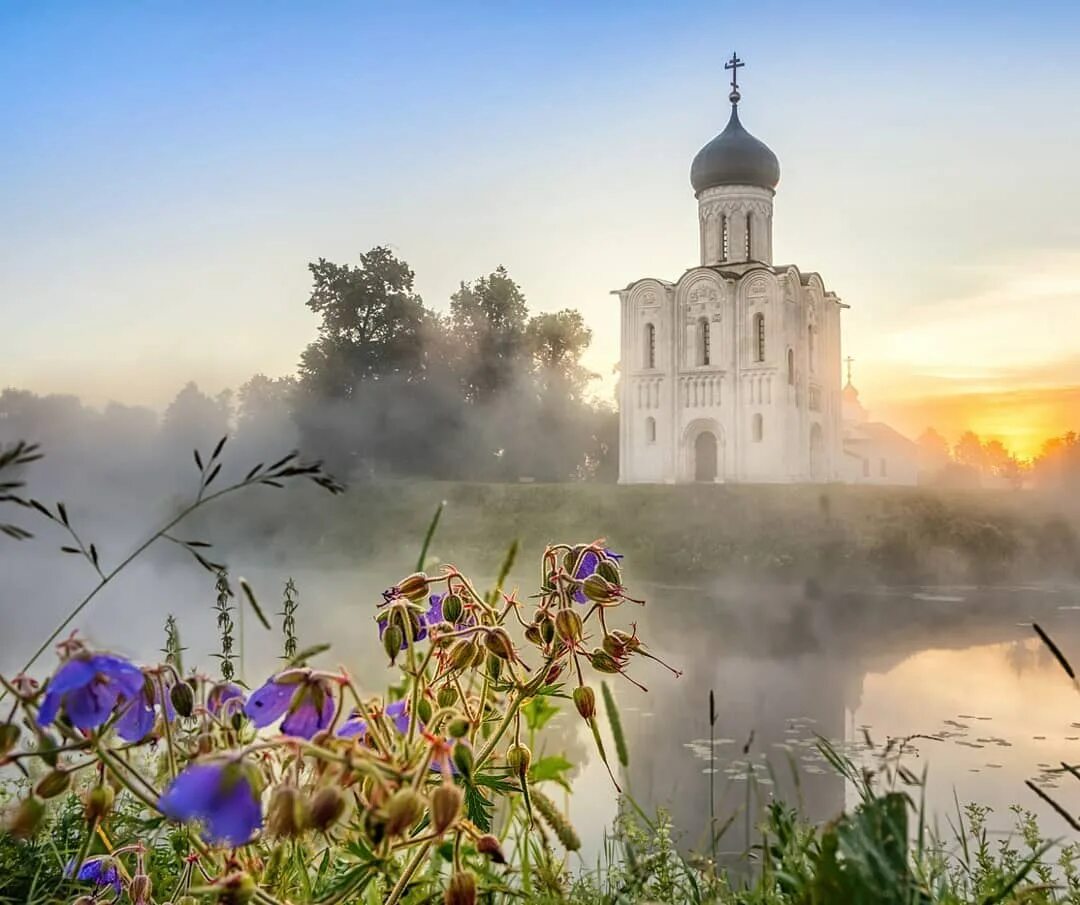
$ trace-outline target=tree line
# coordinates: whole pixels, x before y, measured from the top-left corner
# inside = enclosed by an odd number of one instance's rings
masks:
[[[918,439],[920,469],[924,483],[940,487],[971,488],[988,486],[1013,487],[1031,486],[1051,490],[1063,489],[1080,490],[1080,435],[1071,431],[1059,437],[1047,438],[1038,454],[1029,460],[1022,459],[1007,449],[1000,440],[983,438],[970,429],[960,435],[956,443],[951,446],[942,434],[934,428],[927,428]]]
[[[579,311],[571,309],[531,314],[524,293],[504,268],[459,285],[444,314],[426,305],[415,289],[414,271],[388,248],[380,246],[360,255],[359,264],[338,264],[322,259],[308,265],[313,284],[306,305],[319,319],[317,337],[301,352],[297,373],[276,378],[257,373],[234,392],[207,395],[193,381],[182,388],[160,417],[148,408],[111,403],[98,411],[73,396],[39,396],[27,390],[7,389],[0,393],[0,444],[30,436],[52,454],[63,447],[128,473],[134,465],[189,457],[191,447],[210,444],[225,433],[233,434],[235,446],[252,455],[294,444],[307,455],[322,458],[335,473],[352,478],[394,476],[473,480],[613,480],[617,469],[617,413],[588,392],[596,376],[581,363],[593,337]]]

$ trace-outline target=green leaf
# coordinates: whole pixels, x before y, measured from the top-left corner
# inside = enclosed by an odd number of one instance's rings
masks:
[[[431,543],[439,522],[445,505],[445,501],[441,501],[437,508],[426,532],[418,559],[416,571],[420,572],[424,571],[428,553]]]
[[[300,651],[290,660],[290,666],[301,666],[307,661],[329,650],[332,646],[328,643],[322,643],[311,646]]]
[[[259,621],[265,629],[271,630],[271,625],[267,618],[264,614],[255,597],[253,590],[247,581],[241,576],[239,583],[249,604]]]
[[[547,696],[537,695],[530,700],[521,710],[529,730],[534,732],[539,731],[556,715],[560,712],[560,708],[550,703]]]
[[[562,755],[550,755],[539,759],[531,765],[529,772],[529,780],[532,784],[547,781],[554,781],[568,788],[568,783],[563,774],[572,769],[573,764]]]
[[[465,802],[468,819],[483,833],[488,833],[491,829],[491,816],[494,806],[473,784],[465,785]]]

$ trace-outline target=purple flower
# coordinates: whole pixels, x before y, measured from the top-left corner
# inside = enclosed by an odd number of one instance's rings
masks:
[[[146,681],[140,669],[125,659],[107,654],[81,654],[72,657],[62,664],[48,683],[36,720],[42,727],[51,724],[62,708],[73,726],[85,731],[97,728],[107,721],[118,704],[124,701],[133,701],[143,692]]]
[[[118,896],[122,891],[122,887],[120,875],[116,862],[110,857],[104,856],[85,860],[76,873],[76,864],[74,860],[70,861],[65,868],[64,875],[69,878],[74,875],[76,879],[93,883],[97,887],[111,887]]]
[[[139,742],[152,731],[156,720],[155,705],[160,708],[166,720],[172,722],[175,718],[175,711],[166,685],[166,693],[163,698],[157,677],[146,676],[141,691],[123,708],[115,726],[116,732],[123,739],[130,742]]]
[[[158,800],[158,807],[167,817],[179,821],[199,821],[203,824],[202,836],[207,842],[237,846],[247,844],[262,825],[261,805],[256,791],[251,769],[241,762],[235,760],[191,764],[177,776]]]
[[[409,716],[406,709],[406,701],[401,700],[388,705],[385,709],[384,714],[391,719],[398,733],[403,735],[408,731],[409,721]],[[336,734],[341,737],[352,738],[365,738],[367,731],[367,721],[355,711],[352,715],[341,727]]]
[[[602,560],[601,556],[592,550],[587,550],[582,556],[573,577],[579,581],[581,581],[596,573]],[[588,599],[585,594],[583,588],[579,585],[574,591],[573,596],[574,600],[582,604],[588,603]],[[623,558],[621,554],[606,549],[602,551],[603,557],[617,562]]]
[[[308,739],[329,726],[334,717],[335,707],[334,695],[327,679],[316,676],[308,670],[288,670],[270,679],[250,696],[243,710],[258,729],[267,726],[285,716],[279,729],[286,735]]]
[[[207,705],[210,712],[216,716],[223,713],[242,712],[246,699],[244,691],[237,685],[233,683],[223,682],[214,686],[208,694]],[[230,704],[233,700],[237,703]]]

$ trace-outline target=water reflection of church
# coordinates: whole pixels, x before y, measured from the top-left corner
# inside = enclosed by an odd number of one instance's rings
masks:
[[[742,63],[735,55],[725,66],[733,72],[728,126],[696,155],[689,176],[698,204],[701,263],[674,281],[642,277],[617,292],[621,302],[620,483],[670,483],[694,481],[798,482],[863,481],[869,468],[878,483],[898,483],[880,463],[897,455],[892,446],[882,452],[863,424],[854,434],[844,422],[841,389],[841,310],[846,307],[816,273],[774,264],[772,244],[773,201],[781,170],[775,154],[741,125],[738,109],[740,95],[735,75]]]

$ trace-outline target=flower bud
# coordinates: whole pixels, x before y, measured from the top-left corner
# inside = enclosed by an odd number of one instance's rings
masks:
[[[621,571],[619,565],[613,560],[602,558],[597,566],[596,573],[610,583],[617,586],[621,584]]]
[[[596,702],[595,693],[589,686],[580,686],[574,689],[572,697],[575,705],[582,718],[586,720],[590,720],[594,718],[596,713]]]
[[[444,896],[444,905],[476,905],[476,884],[474,875],[467,871],[457,871],[451,877]]]
[[[177,714],[181,717],[190,717],[194,710],[194,692],[191,686],[187,681],[174,683],[169,692],[171,702]]]
[[[384,631],[382,640],[385,651],[389,657],[392,666],[400,652],[405,640],[404,632],[399,625],[393,623],[386,626]]]
[[[554,622],[554,628],[559,637],[572,645],[581,638],[583,633],[583,622],[581,616],[575,609],[560,609],[556,614]]]
[[[433,714],[433,707],[431,701],[425,697],[421,697],[417,703],[417,716],[422,724],[426,724],[430,721]]]
[[[286,784],[276,788],[272,794],[267,813],[267,828],[272,835],[282,838],[292,838],[300,835],[307,827],[309,820],[308,801],[294,785]]]
[[[456,717],[451,719],[447,727],[447,731],[451,738],[460,739],[468,734],[470,727],[469,721],[463,717]]]
[[[584,579],[582,589],[586,597],[592,601],[603,604],[610,604],[619,599],[620,593],[619,587],[611,583],[598,574],[593,574]]]
[[[613,633],[607,633],[602,640],[602,647],[604,651],[614,658],[620,658],[626,655],[626,647],[622,640]]]
[[[448,622],[452,624],[456,624],[460,622],[464,609],[463,602],[460,596],[456,594],[449,594],[442,600],[442,610],[443,618]]]
[[[554,620],[550,615],[546,615],[540,624],[541,638],[545,644],[551,644],[556,635],[556,625]]]
[[[577,567],[579,558],[586,549],[586,545],[576,545],[564,555],[563,566],[564,570],[572,575]]]
[[[473,753],[471,748],[466,742],[458,740],[454,745],[452,751],[452,759],[455,766],[461,775],[466,779],[471,779],[473,773],[474,763]]]
[[[409,576],[398,583],[397,589],[400,594],[413,602],[419,602],[423,601],[427,594],[428,582],[428,578],[424,572],[418,572]]]
[[[35,790],[36,795],[43,799],[49,799],[64,793],[70,788],[71,782],[70,772],[56,769],[45,775],[38,783]]]
[[[252,899],[256,891],[256,884],[251,875],[245,872],[236,872],[223,878],[220,882],[220,887],[218,891],[218,904],[223,905],[247,905]]]
[[[459,639],[450,649],[449,654],[449,662],[452,669],[460,671],[469,668],[472,664],[479,646],[472,639]]]
[[[539,621],[534,621],[527,626],[524,631],[524,636],[526,640],[535,645],[542,645],[543,639]]]
[[[15,746],[20,736],[21,731],[18,725],[11,723],[0,724],[0,757],[7,755]]]
[[[618,674],[621,670],[619,664],[612,655],[600,648],[595,648],[589,655],[589,661],[593,668],[599,672],[610,674]]]
[[[457,702],[458,696],[457,689],[451,684],[447,683],[440,688],[437,697],[437,702],[440,707],[445,708],[451,707]]]
[[[506,754],[506,761],[508,766],[516,776],[523,777],[527,774],[531,761],[531,752],[529,748],[523,744],[518,743],[510,747]]]
[[[110,813],[115,799],[115,793],[112,787],[108,785],[102,784],[93,787],[87,792],[84,805],[86,819],[91,822],[98,822]]]
[[[506,859],[498,839],[494,835],[488,834],[483,834],[476,842],[476,848],[478,852],[487,856],[493,861],[498,864],[506,864]]]
[[[409,786],[400,789],[391,796],[386,808],[387,813],[386,834],[390,837],[402,836],[418,821],[425,811],[425,801],[423,797]]]
[[[486,658],[485,666],[487,674],[493,682],[498,682],[502,673],[503,660],[493,653],[489,653]]]
[[[129,895],[134,905],[146,905],[150,901],[152,890],[152,882],[149,876],[143,873],[137,873],[132,878],[129,890]]]
[[[317,791],[311,801],[309,815],[310,823],[313,828],[320,832],[327,832],[344,814],[346,803],[344,798],[338,789],[333,786],[324,786]]]
[[[563,671],[564,665],[562,662],[557,662],[552,664],[545,676],[545,684],[551,685],[556,683]]]
[[[45,812],[45,806],[41,799],[34,796],[30,796],[22,801],[9,819],[7,828],[10,833],[17,838],[26,839],[32,837],[38,830],[44,818]]]
[[[449,782],[443,782],[433,792],[431,796],[431,820],[434,833],[441,834],[452,826],[460,813],[463,797],[462,791],[455,785]]]

